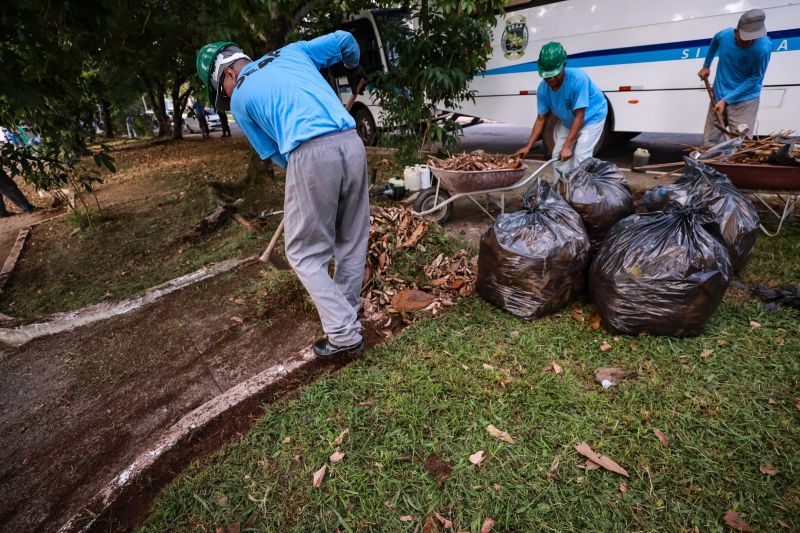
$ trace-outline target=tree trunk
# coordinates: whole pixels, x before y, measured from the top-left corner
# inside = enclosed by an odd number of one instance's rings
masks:
[[[168,129],[166,109],[164,99],[164,93],[163,84],[156,80],[154,80],[145,74],[140,74],[146,89],[148,99],[153,110],[154,116],[158,124],[158,137],[162,137],[167,135]]]
[[[101,107],[103,119],[105,137],[110,138],[114,137],[113,125],[112,124],[111,107],[110,103],[106,98],[102,98],[101,103]]]
[[[182,119],[183,104],[181,101],[181,97],[180,88],[184,81],[180,76],[176,76],[176,77],[172,84],[171,93],[171,97],[173,104],[173,124],[172,139],[182,139],[183,117]]]

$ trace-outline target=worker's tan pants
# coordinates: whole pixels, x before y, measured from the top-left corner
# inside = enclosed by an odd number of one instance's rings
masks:
[[[584,125],[580,132],[573,148],[573,154],[571,158],[566,161],[559,161],[554,164],[553,168],[562,175],[578,167],[584,161],[592,157],[595,147],[601,139],[605,124],[605,120],[588,125]],[[552,154],[552,158],[558,158],[569,133],[569,128],[564,127],[563,123],[560,123],[555,133],[555,139],[554,148]]]
[[[749,130],[748,137],[752,137],[755,133],[755,125],[759,107],[760,97],[732,104],[726,105],[726,110],[724,116],[728,124],[728,130],[734,133],[738,133],[742,127]],[[714,125],[719,123],[713,110],[713,106],[709,105],[706,121],[704,129],[703,142],[703,147],[710,147],[728,140],[728,137]]]
[[[369,231],[369,203],[366,158],[364,146],[355,129],[325,135],[305,142],[292,152],[288,161],[284,204],[286,257],[313,300],[319,314],[323,329],[330,342],[338,346],[349,346],[361,341],[361,325],[357,316],[361,306],[361,291],[366,259]],[[330,262],[335,257],[336,261],[333,280],[328,273]]]

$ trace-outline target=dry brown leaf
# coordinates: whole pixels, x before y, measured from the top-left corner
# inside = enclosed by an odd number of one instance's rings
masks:
[[[607,470],[617,473],[626,477],[630,477],[627,471],[617,463],[611,459],[595,452],[591,448],[586,442],[581,442],[580,444],[575,446],[576,451],[588,459],[598,464]]]
[[[621,493],[625,493],[628,491],[628,487],[627,483],[623,482],[619,485],[619,490]]]
[[[629,344],[630,349],[633,351],[637,351],[639,347],[638,343],[634,341]]]
[[[776,340],[776,344],[783,346],[785,343],[785,339],[781,338],[777,338]]]
[[[551,463],[549,470],[549,472],[553,472],[557,469],[560,464],[560,455],[556,455]]]
[[[595,370],[595,380],[602,385],[604,381],[608,381],[612,385],[616,385],[630,375],[630,372],[620,368],[614,367],[602,367]]]
[[[613,346],[609,343],[606,341],[601,344],[600,349],[601,351],[605,352],[612,349]]]
[[[766,475],[773,476],[779,473],[779,469],[773,465],[769,464],[771,465],[761,465],[759,469],[761,473],[768,474]]]
[[[493,370],[493,366],[490,365],[486,363],[483,363],[482,366],[485,370]]]
[[[480,466],[483,462],[485,459],[485,454],[483,450],[474,453],[469,456],[469,460],[473,465]]]
[[[483,523],[481,529],[481,533],[489,533],[495,524],[497,522],[491,518],[486,518]]]
[[[447,462],[439,458],[436,454],[433,454],[424,461],[423,465],[426,471],[440,483],[450,476],[452,472],[452,466]]]
[[[349,433],[349,427],[348,429],[344,429],[334,441],[332,446],[336,447],[341,445],[345,436]]]
[[[547,372],[553,372],[558,375],[562,374],[563,372],[563,368],[557,363],[553,361],[554,362],[552,362],[545,366],[544,371]]]
[[[707,350],[703,350],[700,355],[702,358],[706,358],[710,356],[714,353],[714,350],[712,349],[705,349]]]
[[[717,341],[717,345],[719,346],[723,346],[729,343],[728,342],[728,341],[724,339],[718,339]]]
[[[313,476],[313,487],[318,489],[321,485],[327,470],[327,465],[323,465],[320,469],[315,472]]]
[[[762,326],[761,323],[757,322],[758,321],[751,320],[749,324],[753,329],[759,328]]]
[[[448,519],[439,513],[438,512],[434,512],[434,514],[436,518],[443,528],[448,529],[453,529],[453,525],[452,521]]]
[[[329,458],[332,464],[333,462],[334,464],[339,462],[344,458],[345,454],[345,453],[337,451],[336,450]]]
[[[588,458],[585,466],[586,470],[591,471],[593,471],[602,468],[599,464],[595,462]]]
[[[487,432],[488,432],[493,436],[508,443],[513,444],[515,440],[506,432],[500,430],[490,423],[486,428]]]
[[[730,508],[724,515],[724,520],[726,524],[733,529],[744,532],[754,532],[755,530],[748,524],[743,520],[737,512]]]
[[[415,289],[406,289],[395,294],[391,301],[391,306],[398,311],[403,312],[409,312],[423,309],[429,305],[436,301],[436,297],[428,293]]]
[[[515,338],[519,336],[519,332],[517,330],[513,330],[508,334],[513,338]]]
[[[282,440],[282,444],[289,444],[291,441],[291,437],[287,436]]]
[[[598,312],[592,312],[589,319],[589,324],[590,328],[594,330],[598,330],[601,326],[601,318]]]
[[[469,369],[469,366],[465,364],[462,364],[461,367],[466,371],[470,370]]]
[[[238,316],[233,316],[232,315],[231,320],[238,323],[243,323],[244,321],[244,319],[242,317]]]
[[[581,307],[575,307],[570,310],[570,313],[573,319],[579,322],[583,322],[585,319],[583,312],[583,308]]]
[[[658,428],[654,428],[653,432],[664,447],[667,448],[669,447],[669,440],[665,434],[660,430]]]
[[[403,522],[411,522],[415,520],[415,518],[411,515],[404,515],[400,517],[399,520]]]
[[[777,401],[770,397],[769,399],[768,397],[767,403],[771,405],[777,405],[778,403]]]

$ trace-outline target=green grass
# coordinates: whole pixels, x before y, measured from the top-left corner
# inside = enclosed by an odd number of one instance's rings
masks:
[[[722,531],[725,510],[735,509],[758,530],[779,530],[779,521],[800,530],[800,365],[800,331],[797,312],[783,309],[768,315],[759,303],[740,297],[727,297],[701,337],[689,339],[615,337],[576,321],[568,314],[525,323],[472,296],[444,315],[421,321],[332,376],[303,388],[295,399],[271,405],[250,432],[205,461],[193,464],[162,494],[141,532],[213,530],[216,524],[244,523],[251,512],[258,511],[257,531],[415,531],[432,510],[453,519],[457,530],[478,531],[487,516],[497,521],[494,531],[663,531]],[[745,279],[791,282],[792,267],[773,265],[772,260],[796,261],[784,249],[794,242],[762,239]],[[621,476],[599,470],[587,472],[576,465],[586,462],[572,447],[583,440],[629,470],[628,492],[620,493]],[[640,373],[608,391],[594,382],[593,371],[600,366],[619,366]],[[452,473],[440,483],[425,469],[424,461],[433,456],[451,465]],[[346,454],[342,463],[329,464],[334,440],[343,429],[350,429],[340,449]],[[509,445],[490,436],[485,429],[490,423],[510,433],[517,442]],[[312,473],[327,462],[329,470],[321,489],[312,488]],[[470,464],[468,456],[483,449],[488,457],[480,469]],[[774,464],[781,471],[773,478],[759,472],[760,465]],[[554,360],[565,369],[561,376],[542,369]],[[665,449],[652,432],[660,428],[671,441]],[[599,350],[606,340],[614,346],[609,352]],[[411,522],[399,521],[405,514],[415,517]],[[559,465],[547,475],[557,456]]]

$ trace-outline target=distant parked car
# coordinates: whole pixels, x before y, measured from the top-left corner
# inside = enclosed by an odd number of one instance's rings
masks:
[[[184,128],[188,133],[200,133],[200,129],[197,118],[193,112],[191,115],[183,114]],[[210,110],[206,110],[206,120],[210,131],[221,130],[221,125],[219,115],[214,111]]]

